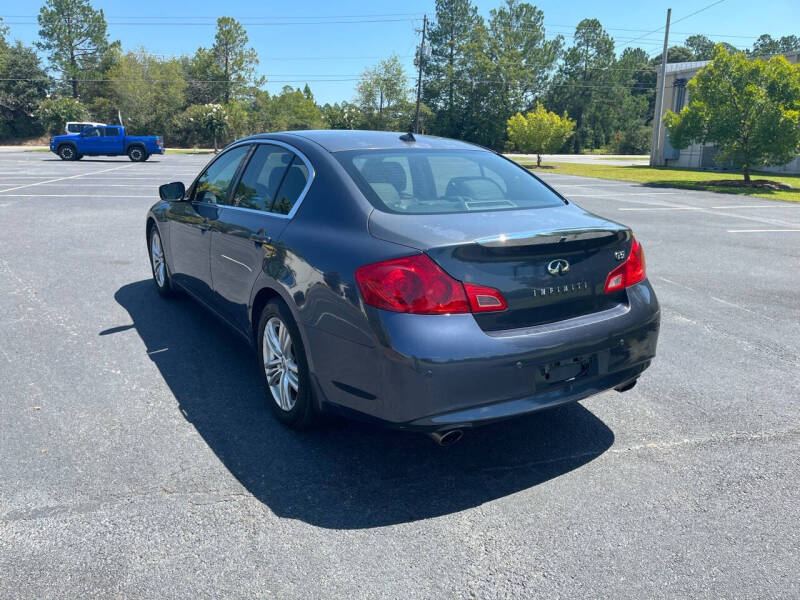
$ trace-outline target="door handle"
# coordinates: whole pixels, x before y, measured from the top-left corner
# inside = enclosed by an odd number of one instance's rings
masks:
[[[270,244],[272,240],[271,236],[267,235],[251,234],[250,239],[257,244]]]

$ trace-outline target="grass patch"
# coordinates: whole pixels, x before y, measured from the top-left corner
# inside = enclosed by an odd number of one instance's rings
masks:
[[[649,161],[649,156],[641,155],[618,155],[613,157],[601,156],[597,157],[596,160],[605,161],[632,161],[634,160]]]
[[[769,173],[761,173],[757,176],[793,186],[791,190],[775,190],[717,185],[715,181],[720,179],[720,173],[680,168],[655,168],[643,165],[619,165],[564,163],[549,163],[545,166],[554,166],[557,173],[571,175],[635,182],[649,186],[709,191],[720,193],[742,195],[795,202],[800,202],[800,176],[780,175]],[[535,162],[527,161],[517,161],[524,166],[535,166]]]
[[[195,155],[212,154],[214,150],[208,149],[194,149],[172,148],[167,148],[166,151],[167,154],[180,154]]]

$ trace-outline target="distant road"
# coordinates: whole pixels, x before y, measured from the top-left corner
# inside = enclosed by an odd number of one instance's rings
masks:
[[[543,163],[560,162],[565,162],[587,164],[630,165],[638,165],[649,164],[649,155],[596,155],[554,154],[541,155]],[[506,156],[515,160],[522,159],[536,159],[536,154],[507,154]]]

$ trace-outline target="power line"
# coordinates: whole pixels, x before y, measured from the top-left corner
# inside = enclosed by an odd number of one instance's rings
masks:
[[[265,27],[280,26],[315,25],[342,24],[374,24],[378,23],[411,22],[421,21],[417,18],[393,18],[391,19],[362,19],[318,21],[269,22],[240,22],[240,25],[250,27],[267,26]],[[110,26],[146,26],[150,27],[165,26],[171,27],[175,26],[188,27],[213,27],[217,25],[216,21],[212,22],[187,22],[183,21],[169,22],[154,22],[106,22]],[[38,25],[37,21],[12,21],[3,23],[7,25]]]
[[[726,0],[716,0],[716,1],[690,14],[685,16],[680,19],[674,21],[673,24],[683,21],[687,19],[713,7],[725,1]],[[658,28],[634,39],[623,45],[628,47],[633,41],[637,41],[655,33],[657,33],[664,30],[664,25]]]

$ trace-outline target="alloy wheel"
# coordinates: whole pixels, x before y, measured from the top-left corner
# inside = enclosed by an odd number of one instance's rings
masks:
[[[164,256],[159,235],[157,231],[154,231],[151,238],[151,259],[154,277],[159,288],[163,288],[165,283],[166,273],[166,268],[164,260]]]
[[[267,383],[273,399],[281,410],[288,412],[292,410],[297,402],[298,390],[298,367],[294,351],[294,347],[290,333],[284,322],[279,317],[272,317],[267,321],[264,332],[262,346],[262,352]]]

